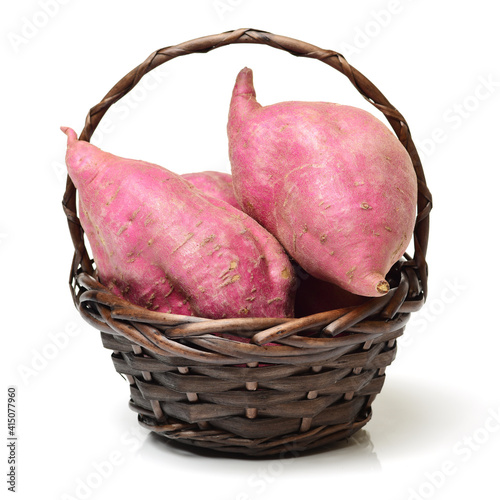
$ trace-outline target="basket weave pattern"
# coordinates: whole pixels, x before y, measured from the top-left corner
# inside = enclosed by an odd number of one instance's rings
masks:
[[[80,140],[89,140],[108,108],[130,91],[148,71],[178,56],[206,52],[233,43],[256,43],[287,51],[293,55],[318,59],[343,73],[366,99],[384,114],[412,159],[419,183],[418,210],[413,238],[415,250],[413,258],[407,255],[393,267],[388,277],[392,289],[386,296],[371,299],[360,306],[334,310],[302,318],[247,318],[213,320],[154,312],[134,305],[114,295],[99,282],[94,264],[87,251],[76,208],[76,190],[69,177],[63,203],[75,249],[70,276],[70,287],[75,306],[89,323],[100,331],[104,347],[111,350],[115,369],[130,381],[130,408],[138,413],[139,422],[151,431],[186,444],[249,455],[272,455],[293,450],[308,450],[348,437],[366,424],[371,417],[371,404],[384,385],[385,369],[396,357],[396,338],[402,335],[411,314],[423,305],[427,292],[427,272],[426,255],[432,199],[426,184],[422,166],[405,120],[373,84],[336,52],[322,49],[300,41],[258,30],[242,29],[193,40],[156,51],[115,85],[101,101],[89,111]]]

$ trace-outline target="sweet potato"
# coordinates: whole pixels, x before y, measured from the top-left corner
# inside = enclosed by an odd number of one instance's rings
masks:
[[[241,208],[236,199],[233,188],[231,175],[227,173],[216,171],[204,171],[202,172],[198,172],[182,174],[182,177],[188,181],[204,193],[211,196],[222,200],[239,209]]]
[[[68,138],[66,161],[69,174],[79,193],[79,216],[92,250],[101,282],[118,295],[138,305],[152,310],[213,318],[258,316],[267,317],[293,316],[294,271],[284,251],[274,237],[247,215],[223,201],[205,196],[179,175],[151,163],[122,158],[103,151],[84,141],[79,141],[72,129],[62,128]]]
[[[355,107],[324,102],[303,102],[293,101],[261,106],[256,99],[252,71],[245,67],[237,77],[230,105],[228,125],[229,152],[236,198],[244,210],[275,235],[292,257],[312,276],[333,283],[354,294],[366,296],[384,295],[390,289],[385,277],[391,267],[404,253],[411,239],[416,215],[417,180],[409,155],[398,139],[382,122],[366,111]]]

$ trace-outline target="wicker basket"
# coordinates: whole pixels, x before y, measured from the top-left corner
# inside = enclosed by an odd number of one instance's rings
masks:
[[[258,43],[287,51],[293,55],[317,59],[343,73],[365,98],[384,114],[413,161],[419,184],[418,209],[414,234],[414,257],[407,255],[392,268],[388,276],[392,288],[386,296],[372,299],[357,307],[333,310],[298,319],[260,318],[212,320],[153,312],[134,305],[114,295],[98,282],[94,264],[87,251],[76,209],[76,190],[69,177],[63,202],[75,251],[71,269],[70,286],[75,305],[85,320],[101,332],[104,347],[111,350],[115,369],[130,381],[130,408],[137,412],[140,424],[158,434],[185,444],[233,453],[268,456],[317,448],[346,438],[364,426],[370,419],[372,402],[383,386],[385,369],[396,356],[396,338],[401,336],[412,312],[417,311],[424,303],[427,291],[427,267],[425,259],[432,202],[418,155],[404,118],[369,80],[347,63],[341,54],[290,38],[252,29],[241,29],[193,40],[155,52],[117,83],[100,102],[89,111],[80,139],[88,141],[108,108],[129,92],[144,75],[161,64],[182,55],[208,52],[219,47],[237,43]],[[246,341],[232,340],[230,335],[244,337]]]

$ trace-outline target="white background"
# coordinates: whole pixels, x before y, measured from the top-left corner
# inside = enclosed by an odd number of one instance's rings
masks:
[[[171,1],[26,0],[1,4],[1,131],[2,143],[0,232],[2,332],[2,391],[15,384],[18,392],[18,499],[193,498],[228,500],[313,497],[355,499],[499,498],[500,418],[498,297],[498,199],[500,83],[498,19],[490,1],[416,0],[307,1],[221,0]],[[67,284],[73,250],[61,204],[65,181],[64,163],[65,139],[58,126],[68,125],[80,133],[87,113],[119,79],[157,49],[199,37],[244,27],[254,28],[300,39],[344,54],[348,61],[374,82],[406,118],[420,150],[428,183],[434,197],[429,251],[430,293],[425,308],[411,319],[383,389],[375,401],[373,418],[356,439],[335,450],[287,461],[212,458],[166,446],[146,433],[127,406],[129,386],[113,369],[109,351],[102,347],[98,332],[86,324],[74,309]],[[258,97],[263,105],[284,100],[324,100],[368,107],[346,78],[327,66],[264,46],[236,45],[205,54],[182,57],[163,65],[118,108],[109,111],[105,128],[94,141],[109,152],[159,163],[179,173],[209,169],[229,170],[225,129],[230,92],[238,69],[253,67]],[[2,446],[2,472],[7,470],[7,448]],[[7,434],[6,417],[1,418],[3,435]],[[8,486],[3,472],[1,490]]]

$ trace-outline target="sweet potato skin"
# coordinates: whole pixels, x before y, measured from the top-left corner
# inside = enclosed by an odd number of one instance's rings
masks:
[[[217,171],[204,171],[200,172],[197,172],[182,174],[182,177],[192,184],[195,187],[207,195],[220,199],[236,208],[241,209],[241,208],[235,196],[232,181],[232,176],[228,173]]]
[[[390,287],[384,278],[390,268],[404,253],[411,239],[416,215],[417,181],[410,157],[395,135],[379,120],[366,111],[354,107],[322,102],[284,102],[262,107],[257,101],[251,69],[245,68],[238,75],[231,100],[228,124],[229,154],[236,197],[243,209],[276,236],[293,258],[310,274],[318,279],[331,282],[356,295],[375,296],[386,293]]]
[[[293,316],[294,271],[284,251],[274,237],[247,215],[221,200],[205,196],[182,177],[160,166],[145,162],[121,158],[103,151],[84,141],[78,141],[73,129],[63,128],[68,138],[66,158],[68,172],[78,191],[80,221],[89,241],[101,281],[115,293],[131,302],[151,310],[212,318],[261,316],[266,317],[280,317]]]

